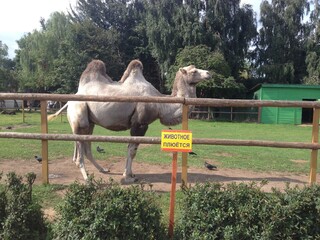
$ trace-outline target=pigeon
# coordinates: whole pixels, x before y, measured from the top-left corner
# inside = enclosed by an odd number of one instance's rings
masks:
[[[194,152],[189,152],[189,155],[198,155]]]
[[[104,149],[99,147],[98,145],[96,149],[99,153],[105,153]]]
[[[217,168],[217,167],[213,165],[208,163],[209,162],[205,162],[204,165],[207,169],[212,170],[216,170]]]
[[[36,160],[40,163],[42,162],[42,157],[38,156],[34,156]]]

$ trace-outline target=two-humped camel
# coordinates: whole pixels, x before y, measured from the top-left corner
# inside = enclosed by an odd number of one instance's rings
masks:
[[[157,119],[164,125],[168,126],[180,124],[182,120],[182,104],[156,103],[130,102],[95,102],[70,101],[53,116],[59,115],[64,108],[68,107],[67,114],[70,125],[74,134],[92,135],[95,123],[107,129],[115,131],[120,131],[130,129],[131,136],[144,136],[148,128],[148,125]],[[92,60],[87,67],[81,76],[77,94],[82,95],[113,96],[142,96],[163,97],[168,96],[162,94],[145,79],[142,72],[144,67],[141,62],[137,60],[131,61],[119,82],[112,81],[110,77],[106,74],[105,64],[101,61],[97,60]],[[212,77],[208,71],[195,68],[192,64],[191,66],[180,68],[176,75],[171,96],[177,97],[196,98],[196,84]],[[91,143],[87,141],[77,141],[75,144],[73,160],[80,169],[84,179],[88,179],[84,164],[84,154],[100,172],[108,172],[109,170],[103,168],[94,160],[91,149]],[[123,174],[126,182],[133,182],[136,180],[132,171],[132,162],[136,154],[139,143],[129,143],[125,170]]]

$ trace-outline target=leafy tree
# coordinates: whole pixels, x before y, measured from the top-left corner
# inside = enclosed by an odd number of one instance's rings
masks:
[[[246,65],[246,59],[250,59],[251,52],[250,51],[250,47],[257,35],[256,17],[251,5],[245,4],[240,8],[240,0],[206,0],[204,5],[205,7],[204,12],[203,23],[205,30],[206,42],[204,43],[208,46],[217,46],[222,52],[230,67],[232,76],[237,79],[240,73]]]
[[[114,0],[110,1],[98,0],[79,0],[75,8],[71,10],[70,16],[75,24],[80,24],[87,22],[91,22],[101,33],[109,36],[107,42],[100,41],[97,46],[97,50],[109,42],[110,38],[112,38],[109,51],[114,53],[113,59],[117,58],[117,61],[113,61],[106,58],[107,61],[109,61],[107,69],[110,67],[114,71],[109,75],[115,80],[119,80],[127,65],[132,59],[139,58],[144,64],[145,76],[153,85],[159,89],[163,89],[163,83],[159,79],[159,69],[155,60],[151,55],[148,46],[148,40],[146,35],[145,20],[145,6],[142,0],[133,0]]]
[[[18,54],[20,85],[25,91],[46,92],[73,93],[77,91],[77,86],[79,78],[86,66],[92,59],[97,58],[101,59],[107,64],[110,76],[120,78],[121,73],[119,70],[119,66],[124,68],[117,53],[118,49],[114,47],[117,40],[115,32],[106,32],[89,21],[85,21],[81,23],[71,23],[69,18],[65,14],[56,12],[52,14],[47,21],[41,20],[42,29],[33,31],[18,41],[20,49]]]
[[[63,13],[55,12],[45,24],[45,26],[42,20],[42,30],[35,30],[31,33],[29,33],[21,38],[18,42],[19,49],[17,52],[17,58],[19,74],[20,87],[26,91],[47,92],[52,90],[59,82],[53,77],[55,68],[54,64],[54,60],[58,58],[58,56],[60,45],[68,31],[68,19]]]
[[[0,63],[2,67],[4,65],[4,61],[6,58],[8,54],[8,47],[7,45],[2,43],[2,41],[0,41]]]
[[[276,83],[292,83],[297,84],[301,83],[303,77],[306,73],[305,54],[306,56],[305,41],[307,30],[306,24],[302,21],[305,15],[305,13],[309,11],[309,4],[307,0],[272,0],[271,2],[264,0],[261,4],[261,20],[262,27],[260,30],[259,38],[257,46],[257,59],[258,75],[264,77],[265,81]]]
[[[310,34],[307,43],[307,54],[306,58],[307,70],[308,75],[304,78],[304,82],[307,84],[318,85],[320,84],[320,15],[319,0],[314,0],[314,10],[311,12],[310,17]]]
[[[15,66],[14,61],[9,58],[8,57],[8,49],[7,45],[2,43],[2,41],[0,41],[0,91],[5,92],[16,92],[18,89],[18,84],[14,70]]]
[[[177,0],[173,1],[165,0],[158,1],[136,0],[113,0],[109,1],[101,0],[78,0],[75,9],[71,8],[68,17],[61,13],[55,13],[47,21],[40,19],[41,30],[30,33],[18,41],[20,49],[17,53],[17,58],[21,87],[27,91],[52,92],[68,93],[76,91],[78,79],[86,64],[93,58],[98,58],[106,62],[108,73],[114,80],[119,79],[129,61],[137,57],[144,63],[145,75],[148,80],[161,91],[164,91],[164,80],[168,73],[171,65],[175,63],[178,52],[187,46],[197,46],[203,44],[209,47],[210,51],[219,52],[227,62],[231,72],[231,76],[236,80],[239,76],[239,70],[243,69],[245,61],[249,56],[249,44],[256,35],[254,16],[251,6],[247,5],[240,8],[240,1],[197,0],[189,1]]]
[[[249,50],[250,44],[257,34],[254,13],[250,5],[245,5],[240,8],[240,1],[227,1],[211,0],[203,1],[199,0],[189,1],[178,1],[161,0],[159,1],[148,1],[147,14],[147,33],[152,53],[159,63],[163,74],[167,72],[170,67],[174,63],[179,50],[187,46],[195,46],[203,44],[209,47],[213,50],[218,50],[222,53],[230,68],[233,78],[239,78],[239,71],[244,67],[245,59],[249,57]]]
[[[54,62],[55,69],[53,77],[60,80],[56,87],[58,93],[74,93],[77,91],[77,87],[80,76],[88,63],[93,59],[99,59],[105,62],[107,69],[107,73],[113,80],[119,80],[122,73],[121,70],[125,67],[121,60],[116,47],[115,48],[116,37],[116,33],[110,31],[108,32],[96,26],[90,21],[86,21],[82,23],[74,23],[69,26],[69,32],[60,44],[58,57]]]
[[[194,45],[200,42],[198,40],[201,32],[199,19],[199,15],[201,11],[200,1],[194,1],[194,3],[199,3],[193,5],[194,8],[189,7],[189,1],[184,2],[180,0],[173,1],[167,0],[161,0],[159,1],[150,1],[147,7],[147,34],[152,53],[152,55],[156,58],[160,65],[161,70],[163,74],[169,70],[170,65],[174,63],[178,49],[182,48],[186,45]]]

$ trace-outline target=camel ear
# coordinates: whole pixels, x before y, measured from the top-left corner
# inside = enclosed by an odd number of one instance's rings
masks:
[[[187,74],[187,72],[184,68],[180,68],[179,71],[183,74]]]

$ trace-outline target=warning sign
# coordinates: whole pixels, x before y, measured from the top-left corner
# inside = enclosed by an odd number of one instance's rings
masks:
[[[191,152],[192,150],[192,132],[187,130],[162,130],[161,137],[161,148],[163,151],[178,152]]]

